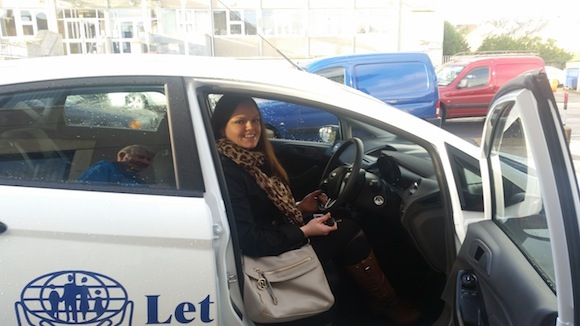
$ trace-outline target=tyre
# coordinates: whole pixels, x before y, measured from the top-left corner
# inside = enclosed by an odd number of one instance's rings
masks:
[[[447,119],[447,110],[445,106],[441,103],[440,104],[439,114],[440,116],[441,122],[441,126],[443,126]]]

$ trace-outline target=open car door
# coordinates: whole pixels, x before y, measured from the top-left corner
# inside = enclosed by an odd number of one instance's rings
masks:
[[[517,77],[500,89],[492,102],[483,133],[480,163],[485,205],[486,220],[470,224],[454,265],[452,275],[446,287],[448,304],[453,305],[454,325],[574,325],[576,321],[580,322],[580,309],[573,309],[580,301],[580,242],[578,218],[579,206],[578,188],[571,156],[566,142],[558,109],[546,75],[539,69]]]

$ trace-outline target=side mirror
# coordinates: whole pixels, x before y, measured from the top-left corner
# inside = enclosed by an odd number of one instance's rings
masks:
[[[457,84],[457,88],[466,88],[468,85],[468,79],[465,78],[463,79]]]
[[[329,143],[333,143],[336,139],[338,134],[338,130],[339,130],[338,126],[333,125],[329,125],[327,126],[323,126],[319,128],[319,133],[320,139],[324,142]]]
[[[266,132],[267,138],[273,139],[271,138],[276,138],[276,134],[275,131],[269,128],[266,128]]]

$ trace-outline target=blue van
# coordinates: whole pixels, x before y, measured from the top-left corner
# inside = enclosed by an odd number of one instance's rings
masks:
[[[330,57],[314,60],[303,66],[306,71],[317,74],[342,84],[355,88],[409,113],[424,119],[433,121],[437,125],[437,106],[439,102],[437,79],[434,67],[428,55],[421,52],[404,52],[400,53],[380,53],[347,55]]]
[[[344,55],[317,59],[300,65],[305,71],[322,76],[331,80],[359,90],[395,107],[440,126],[440,119],[437,115],[437,107],[440,103],[435,70],[430,59],[427,54],[418,52],[407,52],[405,53],[387,53]],[[337,117],[299,105],[275,101],[258,102],[265,123],[276,138],[303,140],[319,140],[319,130],[322,125],[338,125]]]

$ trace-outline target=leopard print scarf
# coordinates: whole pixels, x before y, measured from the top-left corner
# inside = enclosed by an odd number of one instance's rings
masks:
[[[277,176],[269,177],[259,168],[264,165],[265,159],[265,155],[260,152],[247,150],[224,138],[220,138],[217,142],[217,148],[219,152],[232,160],[237,164],[243,167],[255,180],[260,188],[266,192],[268,197],[274,204],[284,215],[289,222],[300,226],[304,225],[302,214],[297,208],[295,200],[288,185]]]

